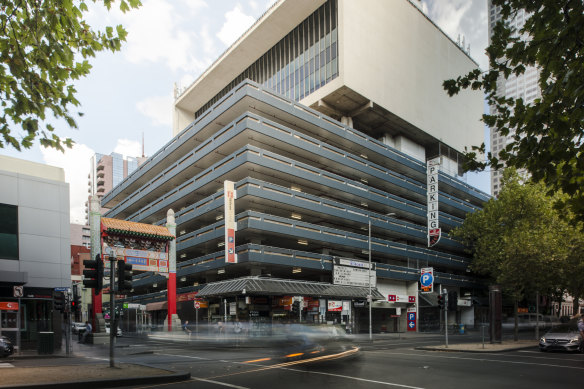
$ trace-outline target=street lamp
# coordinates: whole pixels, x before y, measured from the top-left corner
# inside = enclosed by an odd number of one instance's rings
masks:
[[[369,308],[369,340],[372,341],[372,301],[371,278],[371,224],[371,220],[372,219],[368,218],[368,253],[369,261],[368,276],[369,292],[368,296]]]

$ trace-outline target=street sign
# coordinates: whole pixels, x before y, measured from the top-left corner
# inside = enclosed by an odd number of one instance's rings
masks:
[[[420,281],[421,287],[421,292],[424,293],[432,293],[433,291],[433,283],[434,279],[433,274],[433,269],[432,267],[428,267],[426,268],[422,268],[421,271]]]
[[[195,309],[199,309],[200,307],[200,303],[199,301],[195,301],[194,303],[194,307]]]
[[[71,289],[68,287],[57,287],[53,289],[56,291],[59,292],[67,292]]]
[[[410,312],[407,312],[407,331],[416,331],[416,312]]]

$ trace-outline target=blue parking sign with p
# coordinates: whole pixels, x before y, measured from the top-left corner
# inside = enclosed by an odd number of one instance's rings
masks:
[[[408,315],[408,320],[416,320],[416,313],[414,312],[409,312]]]

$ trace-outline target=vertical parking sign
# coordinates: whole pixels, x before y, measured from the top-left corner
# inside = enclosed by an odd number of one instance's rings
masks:
[[[417,314],[415,310],[411,308],[408,308],[407,317],[407,331],[416,331],[416,318]]]

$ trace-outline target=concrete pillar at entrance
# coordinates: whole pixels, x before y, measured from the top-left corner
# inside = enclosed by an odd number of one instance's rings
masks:
[[[176,320],[178,320],[178,328],[180,328],[180,322],[176,313],[176,241],[177,240],[173,239],[169,242],[168,258],[169,256],[169,277],[167,285],[167,291],[168,301],[167,299],[168,314],[166,322],[169,331],[173,331],[173,325],[176,326]],[[169,209],[167,213],[167,222],[166,227],[173,236],[176,236],[176,230],[175,215],[173,210]],[[167,319],[171,317],[171,321]]]
[[[91,245],[90,254],[90,258],[94,261],[98,255],[101,260],[101,210],[99,199],[95,196],[91,196],[89,210],[90,238]],[[92,289],[91,293],[92,313],[92,323],[93,331],[97,333],[101,332],[105,332],[105,322],[102,313],[102,294],[101,292],[96,296]]]

